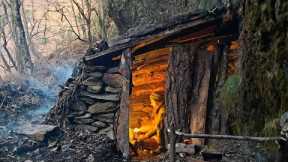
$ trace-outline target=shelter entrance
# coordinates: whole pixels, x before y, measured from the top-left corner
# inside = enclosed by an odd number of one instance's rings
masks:
[[[166,109],[165,106],[165,102],[164,98],[165,90],[166,73],[168,66],[168,59],[171,52],[171,48],[162,48],[145,53],[134,57],[132,68],[132,92],[130,96],[129,115],[129,133],[130,151],[133,156],[144,157],[154,155],[159,153],[163,145],[164,138],[163,133],[164,128],[163,127]]]

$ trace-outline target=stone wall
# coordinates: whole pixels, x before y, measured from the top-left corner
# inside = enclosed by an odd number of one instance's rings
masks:
[[[76,126],[76,129],[82,129],[94,132],[102,133],[107,134],[111,137],[112,132],[115,113],[119,107],[119,103],[121,87],[121,83],[117,81],[119,77],[120,80],[120,74],[117,74],[118,69],[117,67],[108,69],[104,66],[91,66],[85,65],[82,75],[84,75],[81,84],[79,96],[78,95],[79,100],[76,100],[69,108],[68,118],[71,123]]]
[[[102,65],[98,66],[97,63],[92,64],[84,63],[82,62],[79,66],[78,71],[75,77],[68,80],[65,85],[62,91],[59,95],[59,98],[57,103],[50,113],[47,119],[47,123],[56,124],[60,125],[62,127],[75,129],[77,131],[87,131],[91,133],[104,134],[108,135],[112,139],[114,138],[113,133],[113,125],[115,117],[115,114],[119,108],[119,104],[121,88],[121,84],[120,80],[121,76],[118,72],[119,68],[116,66],[109,68],[109,64],[108,66]]]

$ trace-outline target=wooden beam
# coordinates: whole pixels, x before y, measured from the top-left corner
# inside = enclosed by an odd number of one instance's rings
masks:
[[[153,92],[164,92],[165,90],[165,83],[157,87],[151,89],[147,88],[145,88],[134,90],[132,91],[132,95],[136,96],[140,96],[145,94],[146,96],[146,93],[149,97]]]
[[[124,42],[122,43],[114,44],[108,49],[92,55],[88,55],[84,57],[86,61],[90,61],[98,58],[105,55],[110,54],[114,54],[115,56],[119,55],[119,52],[127,48],[136,47],[136,48],[132,49],[135,51],[140,49],[143,48],[143,43],[146,46],[151,44],[155,44],[155,43],[165,39],[172,39],[174,35],[175,36],[184,31],[197,31],[201,30],[204,26],[208,26],[222,22],[222,15],[214,16],[209,16],[205,15],[199,16],[199,19],[190,19],[191,20],[181,24],[177,23],[173,25],[171,24],[161,28],[155,28],[154,34],[153,32],[149,32],[143,35],[135,36],[136,37],[131,36],[131,38],[125,38],[121,40],[116,40],[119,42]],[[204,16],[207,16],[204,20]]]
[[[150,51],[146,53],[139,55],[135,56],[135,60],[149,59],[150,60],[156,59],[163,56],[166,56],[171,53],[171,49],[169,48],[161,48],[159,49]]]
[[[150,77],[148,76],[143,75],[142,77],[135,77],[133,80],[133,84],[134,86],[138,86],[143,85],[148,83],[152,84],[150,83],[156,83],[154,84],[158,83],[159,85],[159,82],[165,82],[166,76],[164,75],[155,75]]]
[[[134,70],[132,75],[135,77],[135,76],[143,74],[148,74],[161,72],[165,73],[167,69],[168,65],[166,64],[162,64],[164,65],[158,65],[157,68],[148,66],[144,66],[141,70],[135,71],[137,70]]]
[[[139,59],[134,61],[133,66],[134,67],[140,66],[143,65],[147,65],[157,62],[164,62],[164,61],[168,63],[169,54],[165,54],[167,55],[163,55],[153,59],[147,59],[149,58],[145,59]]]
[[[121,151],[124,158],[129,159],[129,99],[131,84],[131,53],[129,49],[128,49],[124,51],[123,52],[121,59],[120,67],[119,71],[123,77],[122,84],[122,89],[120,105],[119,116],[118,118],[116,132],[117,132],[116,137],[117,141],[117,145],[120,151]]]

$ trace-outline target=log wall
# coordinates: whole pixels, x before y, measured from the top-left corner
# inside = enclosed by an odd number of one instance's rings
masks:
[[[138,56],[135,56],[132,68],[132,86],[133,84],[132,92],[130,98],[130,103],[129,107],[130,111],[130,123],[129,121],[130,128],[138,128],[142,125],[144,125],[152,119],[152,108],[150,105],[150,101],[149,96],[154,92],[164,95],[165,90],[166,70],[167,72],[169,54],[171,53],[171,48],[164,48],[162,49],[156,50],[145,53]]]

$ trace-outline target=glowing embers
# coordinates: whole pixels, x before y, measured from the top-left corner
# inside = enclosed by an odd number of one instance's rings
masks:
[[[137,56],[136,57],[133,63],[132,80],[133,85],[129,108],[130,108],[129,121],[129,134],[130,146],[131,154],[135,156],[142,157],[153,155],[159,153],[163,139],[162,130],[163,132],[163,122],[165,115],[165,110],[164,97],[166,74],[168,63],[168,57],[171,51],[167,48],[162,49],[153,51]]]

